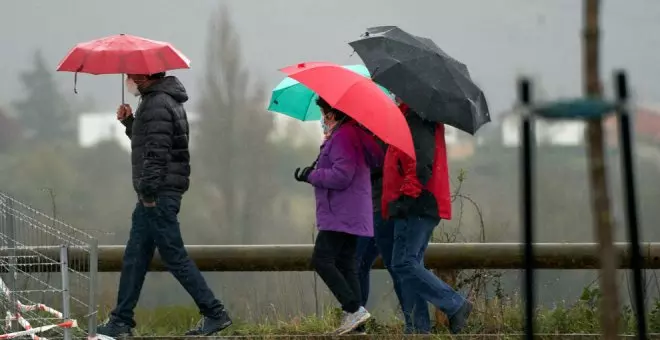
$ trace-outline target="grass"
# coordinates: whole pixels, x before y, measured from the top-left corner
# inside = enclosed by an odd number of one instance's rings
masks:
[[[598,301],[601,293],[596,289],[586,288],[580,299],[572,303],[561,302],[552,307],[538,308],[536,316],[536,332],[544,334],[600,333]],[[329,332],[336,328],[339,321],[340,311],[335,309],[325,311],[324,317],[310,316],[300,316],[285,320],[266,320],[257,324],[248,324],[235,319],[236,323],[222,334],[224,335],[294,335],[321,334]],[[474,334],[509,334],[520,333],[523,327],[522,306],[518,297],[507,299],[493,299],[475,303],[475,309],[465,333]],[[136,321],[138,322],[137,335],[150,336],[180,335],[195,325],[199,318],[198,310],[190,307],[173,306],[147,310],[137,310]],[[367,326],[369,334],[397,334],[402,332],[402,323],[393,316],[390,320],[371,320]],[[635,334],[635,317],[630,307],[624,307],[621,312],[621,321],[620,334]],[[648,317],[649,330],[653,333],[660,333],[660,299],[650,309]],[[435,332],[439,334],[446,334],[446,329],[440,325]]]

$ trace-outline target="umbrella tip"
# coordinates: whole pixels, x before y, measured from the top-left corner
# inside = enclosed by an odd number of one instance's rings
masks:
[[[304,63],[299,63],[297,66],[297,68],[305,68],[306,66],[306,64]]]

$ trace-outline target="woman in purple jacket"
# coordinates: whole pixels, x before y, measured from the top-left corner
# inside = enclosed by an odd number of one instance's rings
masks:
[[[326,137],[315,165],[294,171],[296,180],[310,183],[315,189],[317,226],[319,230],[312,257],[312,266],[341,304],[344,312],[344,317],[337,333],[346,334],[367,321],[371,316],[361,303],[360,288],[356,266],[356,247],[358,236],[373,236],[373,213],[370,174],[370,168],[378,166],[382,162],[383,152],[371,135],[358,125],[358,123],[344,113],[331,107],[324,99],[318,98],[317,105],[322,109],[322,123]]]

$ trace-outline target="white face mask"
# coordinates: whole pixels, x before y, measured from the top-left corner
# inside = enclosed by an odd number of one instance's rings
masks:
[[[324,135],[325,134],[327,134],[329,130],[329,126],[327,125],[324,117],[322,117],[320,122],[323,130]]]
[[[140,93],[137,84],[131,78],[127,78],[125,82],[126,91],[135,96],[140,96]]]

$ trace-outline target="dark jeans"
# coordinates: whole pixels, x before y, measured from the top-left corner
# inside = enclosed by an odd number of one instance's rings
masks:
[[[361,305],[366,306],[368,300],[370,288],[370,272],[375,261],[380,254],[376,245],[374,237],[366,237],[360,236],[357,241],[356,262],[361,295]]]
[[[209,317],[220,317],[224,311],[224,306],[215,297],[194,262],[190,259],[184,246],[177,217],[181,203],[181,196],[160,196],[157,200],[156,207],[144,207],[141,201],[137,203],[132,216],[132,226],[124,254],[118,292],[117,305],[111,314],[114,321],[119,321],[135,327],[134,312],[151,260],[157,247],[161,258],[167,268],[192,297],[202,314]]]
[[[404,332],[408,334],[416,333],[423,334],[431,333],[431,324],[427,302],[420,296],[408,288],[403,289],[402,280],[400,276],[393,268],[393,253],[395,245],[394,223],[390,220],[375,225],[375,240],[382,257],[384,264],[392,278],[394,289],[397,296],[404,316],[405,326]],[[420,250],[415,258],[418,263],[423,266],[424,251]]]
[[[400,280],[404,299],[407,305],[402,308],[413,308],[423,300],[426,308],[426,300],[442,311],[450,318],[465,304],[466,300],[451,287],[424,267],[422,260],[433,232],[440,220],[415,216],[409,216],[405,219],[392,219],[394,243],[392,251],[392,269]]]
[[[345,233],[332,231],[319,231],[316,240],[312,257],[312,264],[315,270],[339,302],[345,312],[352,313],[356,312],[361,305],[360,286],[358,279],[356,267],[356,250],[357,236]]]

